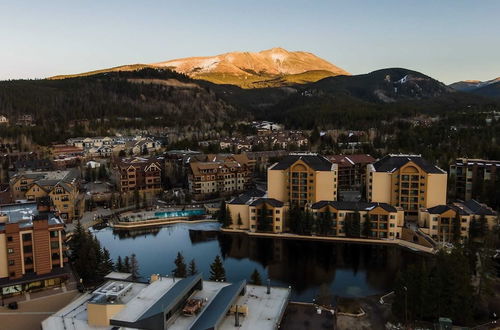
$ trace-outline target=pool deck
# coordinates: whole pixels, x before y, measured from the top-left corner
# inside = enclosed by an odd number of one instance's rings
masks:
[[[183,216],[182,218],[178,218],[160,219],[160,218],[141,221],[127,222],[117,222],[109,225],[110,227],[120,229],[127,229],[147,227],[166,225],[172,224],[185,223],[189,224],[202,223],[218,222],[217,220],[213,219],[193,220],[189,220]]]
[[[379,239],[362,238],[342,237],[337,237],[309,235],[302,235],[286,233],[267,233],[251,232],[244,230],[220,228],[220,231],[228,233],[237,233],[244,234],[255,237],[264,237],[288,239],[318,241],[324,241],[345,242],[366,244],[395,245],[401,246],[416,252],[420,252],[432,254],[437,253],[434,249],[410,242],[398,239],[387,240]]]

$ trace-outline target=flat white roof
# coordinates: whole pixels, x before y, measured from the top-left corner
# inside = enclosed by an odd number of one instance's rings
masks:
[[[238,306],[245,305],[248,307],[248,315],[239,317],[240,329],[247,330],[259,329],[258,330],[276,329],[276,325],[280,322],[283,313],[287,305],[290,292],[288,288],[271,287],[271,292],[267,295],[267,286],[246,285],[246,292],[244,296],[239,296],[236,302]],[[203,290],[195,292],[191,298],[199,298],[208,300],[198,315],[201,315],[206,308],[222,287],[232,284],[223,282],[203,281]],[[193,324],[198,316],[185,316],[180,313],[168,328],[174,330],[182,330],[189,329]],[[218,330],[231,330],[235,329],[235,320],[234,314],[225,316]]]

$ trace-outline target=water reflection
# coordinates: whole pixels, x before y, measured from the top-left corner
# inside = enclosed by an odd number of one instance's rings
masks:
[[[216,231],[217,227],[209,224],[190,225],[181,224],[171,226],[151,228],[131,231],[113,231],[109,228],[97,231],[96,235],[102,244],[109,249],[113,257],[129,255],[136,252],[141,268],[141,274],[147,279],[151,273],[169,274],[174,267],[173,262],[178,250],[182,252],[187,262],[194,258],[205,278],[209,277],[209,265],[218,253],[223,257],[227,275],[229,281],[234,281],[249,277],[252,271],[256,268],[264,278],[269,277],[273,285],[292,286],[292,299],[300,301],[311,301],[316,295],[321,284],[327,284],[336,296],[364,296],[387,292],[391,290],[398,271],[409,264],[422,261],[425,257],[395,246],[337,243],[251,237],[239,234],[224,234]]]

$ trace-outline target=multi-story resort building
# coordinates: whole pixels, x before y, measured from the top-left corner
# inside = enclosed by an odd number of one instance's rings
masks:
[[[440,242],[453,242],[458,227],[460,239],[469,238],[469,230],[474,220],[477,221],[476,225],[480,226],[483,220],[489,229],[493,229],[498,223],[497,213],[487,206],[474,200],[469,200],[465,202],[460,201],[445,205],[438,205],[433,207],[420,209],[418,223],[424,232],[428,234],[434,239]]]
[[[42,330],[60,330],[68,329],[68,324],[75,329],[149,329],[194,330],[217,329],[221,330],[238,328],[244,330],[258,329],[263,330],[272,330],[278,327],[288,303],[290,289],[266,286],[248,285],[245,280],[233,283],[212,281],[204,281],[201,274],[180,278],[165,277],[155,274],[151,276],[149,283],[131,280],[131,274],[123,273],[110,273],[106,278],[106,282],[92,292],[84,294],[42,322]]]
[[[360,188],[366,184],[366,166],[375,162],[375,158],[368,154],[355,154],[351,155],[338,155],[326,156],[333,163],[338,165],[338,191],[356,190],[360,190]]]
[[[366,222],[369,221],[370,231],[371,238],[393,239],[401,237],[401,232],[404,225],[404,211],[399,207],[395,207],[385,203],[376,203],[337,201],[322,201],[311,205],[311,212],[318,217],[326,218],[331,220],[331,225],[332,235],[337,236],[346,236],[345,223],[348,219],[353,221],[355,217],[359,217],[360,226],[364,227]]]
[[[83,215],[84,199],[79,190],[79,175],[76,169],[71,170],[38,172],[34,171],[19,172],[10,179],[10,190],[14,201],[24,200],[34,202],[46,197],[50,197],[51,203],[59,213],[59,216],[67,222],[71,222],[75,219],[79,219]]]
[[[0,206],[0,292],[2,298],[32,290],[59,285],[68,278],[69,271],[66,266],[67,260],[65,254],[66,248],[64,244],[65,239],[64,222],[52,208],[48,198],[42,198],[36,203],[25,203],[5,205]]]
[[[458,199],[467,200],[478,197],[482,193],[486,185],[495,183],[500,172],[500,161],[494,160],[471,159],[463,158],[459,158],[450,167],[450,176],[454,181],[455,197]]]
[[[190,162],[190,170],[188,175],[189,189],[195,199],[200,200],[222,195],[225,196],[240,192],[250,188],[255,165],[255,161],[250,159],[245,153],[242,154],[229,154],[207,155],[204,161],[198,161]]]
[[[447,182],[447,173],[435,165],[430,164],[419,155],[387,155],[376,162],[367,166],[367,201],[385,203],[395,206],[402,207],[406,216],[417,218],[419,208],[429,208],[434,206],[446,204]]]
[[[268,172],[268,197],[278,200],[282,202],[297,205],[303,209],[307,204],[312,204],[324,200],[332,201],[337,199],[337,176],[338,178],[337,166],[324,157],[314,154],[306,154],[299,153],[286,156],[279,162],[269,167]]]
[[[114,164],[113,173],[112,178],[120,193],[128,194],[137,191],[141,194],[145,194],[147,195],[160,193],[162,189],[162,166],[161,160],[155,157],[143,158],[145,157],[130,157],[121,159]]]

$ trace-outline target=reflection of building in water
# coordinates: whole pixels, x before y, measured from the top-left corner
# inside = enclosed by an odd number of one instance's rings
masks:
[[[218,231],[207,231],[193,230],[189,230],[189,234],[190,240],[192,244],[200,243],[210,241],[216,240],[218,235]]]
[[[239,259],[243,259],[248,258],[254,261],[261,263],[264,267],[272,265],[277,263],[281,263],[283,259],[283,239],[270,239],[266,238],[250,237],[246,235],[238,234],[220,234],[219,239],[222,253],[232,258]]]
[[[113,234],[118,236],[121,239],[130,238],[134,238],[140,236],[144,236],[151,235],[156,236],[162,228],[162,227],[158,226],[156,227],[146,227],[142,228],[126,229],[123,230],[119,229],[113,229]]]

